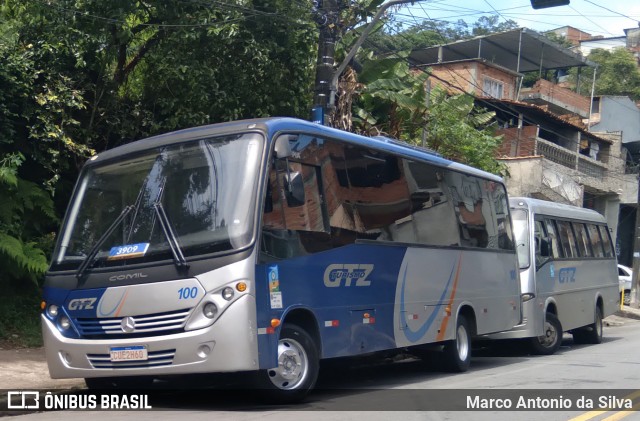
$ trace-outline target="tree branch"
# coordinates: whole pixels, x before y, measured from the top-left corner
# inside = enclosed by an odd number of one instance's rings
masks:
[[[167,31],[158,31],[142,45],[128,63],[125,66],[126,58],[126,45],[124,45],[125,55],[124,61],[121,63],[119,55],[118,60],[118,66],[114,76],[114,80],[118,85],[122,85],[137,65],[152,48],[158,44],[162,39],[166,37]]]

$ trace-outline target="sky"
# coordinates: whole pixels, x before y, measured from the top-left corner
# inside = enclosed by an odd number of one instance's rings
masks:
[[[530,0],[421,0],[393,12],[396,16],[409,26],[425,19],[435,19],[453,22],[462,19],[471,24],[482,16],[500,15],[501,20],[515,20],[520,26],[542,32],[565,26],[572,26],[595,36],[602,36],[606,38],[624,36],[624,29],[638,27],[640,19],[640,0],[570,0],[570,5],[534,10],[531,6]]]

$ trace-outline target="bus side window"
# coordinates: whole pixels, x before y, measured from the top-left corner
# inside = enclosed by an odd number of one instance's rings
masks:
[[[553,220],[545,219],[545,224],[547,235],[550,242],[551,252],[551,256],[556,259],[563,257],[558,239],[557,229]]]
[[[587,235],[584,223],[573,222],[572,224],[574,232],[576,237],[578,248],[582,257],[593,257],[593,256]]]
[[[534,230],[535,252],[535,259],[536,267],[539,267],[551,257],[551,251],[549,238],[545,236],[543,222],[539,220],[534,220]]]
[[[579,256],[574,235],[571,227],[570,222],[561,220],[556,222],[558,228],[559,236],[564,255],[564,257],[568,258],[577,257]]]
[[[602,240],[604,249],[605,257],[613,257],[614,255],[607,226],[605,225],[598,225],[598,226]]]
[[[587,229],[594,257],[598,257],[600,258],[604,257],[604,253],[602,241],[599,234],[597,226],[593,224],[587,224]]]

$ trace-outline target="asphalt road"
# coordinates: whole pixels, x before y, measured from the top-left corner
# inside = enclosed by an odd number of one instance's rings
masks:
[[[93,421],[126,419],[147,420],[165,419],[176,420],[226,419],[248,421],[260,419],[282,421],[326,419],[349,420],[455,420],[462,419],[485,420],[572,420],[576,421],[634,419],[640,420],[640,413],[619,410],[626,405],[640,402],[640,345],[640,321],[626,320],[622,326],[605,327],[605,340],[600,345],[574,345],[570,335],[566,335],[563,345],[557,354],[550,356],[534,356],[516,343],[506,343],[491,347],[475,349],[470,371],[462,374],[449,374],[424,365],[419,360],[346,362],[325,366],[319,382],[319,391],[312,393],[304,403],[297,406],[281,406],[267,405],[249,398],[249,391],[238,391],[236,395],[220,394],[215,389],[197,393],[189,391],[166,391],[151,395],[148,401],[154,410],[136,411],[54,411],[22,415],[15,420],[86,420],[89,416]],[[532,399],[533,411],[469,410],[453,410],[468,408],[469,402],[477,406],[486,399],[495,398],[511,401],[513,410],[520,396],[526,400]],[[600,398],[610,403],[613,398],[614,410],[598,409]],[[586,403],[591,398],[595,408],[577,408],[581,396]],[[558,410],[543,412],[537,407],[556,403]]]

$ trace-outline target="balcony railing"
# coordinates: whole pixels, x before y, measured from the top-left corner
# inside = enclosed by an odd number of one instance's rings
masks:
[[[536,151],[538,155],[542,155],[546,158],[556,163],[572,169],[576,169],[576,154],[572,151],[540,138],[536,138]]]
[[[603,180],[607,174],[608,167],[604,164],[590,158],[577,153],[540,138],[536,138],[536,154],[543,155],[546,159],[571,169],[579,171],[587,176]]]
[[[578,165],[578,171],[592,177],[600,179],[604,178],[606,174],[607,168],[605,165],[598,162],[587,157],[579,156]]]

